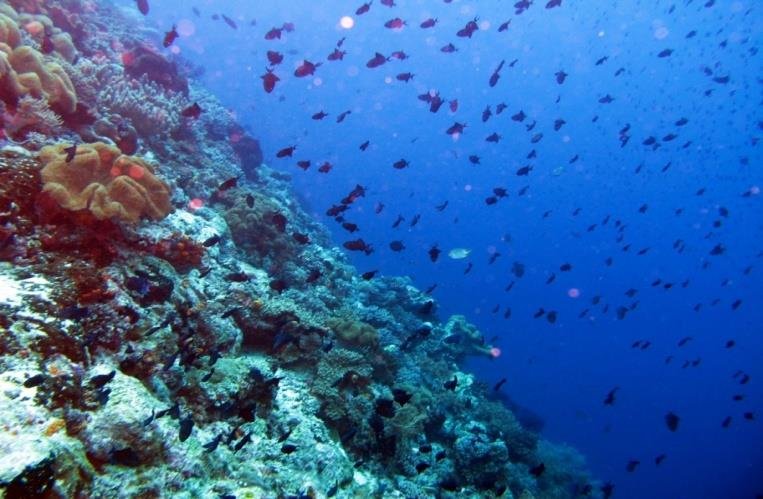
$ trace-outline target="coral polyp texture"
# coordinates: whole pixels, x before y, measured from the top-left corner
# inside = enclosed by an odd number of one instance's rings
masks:
[[[152,167],[140,158],[123,155],[116,147],[98,142],[77,147],[72,159],[68,158],[67,148],[73,147],[62,144],[44,147],[40,152],[40,159],[45,166],[41,171],[43,190],[54,198],[60,206],[69,210],[88,210],[98,219],[116,219],[135,223],[143,216],[156,220],[164,218],[171,210],[169,186],[154,175]]]

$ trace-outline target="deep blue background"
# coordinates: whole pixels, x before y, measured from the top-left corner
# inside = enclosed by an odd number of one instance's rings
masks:
[[[337,244],[359,236],[376,246],[372,256],[349,255],[360,271],[379,269],[387,275],[409,275],[421,289],[436,283],[441,317],[462,312],[503,350],[499,360],[473,359],[471,366],[489,385],[506,376],[504,392],[545,419],[544,436],[582,450],[597,477],[615,482],[616,497],[749,497],[763,493],[763,433],[760,422],[742,419],[747,410],[762,418],[763,286],[761,197],[740,195],[761,184],[761,134],[761,8],[756,2],[654,1],[564,1],[562,7],[546,11],[540,1],[518,17],[508,2],[397,1],[394,9],[375,3],[350,31],[337,26],[341,15],[352,15],[361,2],[195,2],[202,16],[195,16],[186,2],[153,2],[147,21],[162,32],[182,20],[192,22],[196,32],[177,41],[182,55],[205,69],[203,81],[262,142],[266,163],[293,174],[295,189],[307,208],[331,228]],[[370,191],[345,215],[362,230],[350,235],[323,213],[358,183]],[[286,60],[275,71],[281,80],[271,95],[261,89],[268,49],[283,52]],[[429,262],[426,251],[436,242],[443,251],[462,246],[473,250],[469,260]],[[459,102],[458,112],[450,113],[447,102],[435,115],[416,96],[431,89]],[[387,54],[403,49],[411,58],[368,70],[364,64],[377,51]],[[304,59],[323,63],[313,78],[296,79],[291,72]],[[454,36],[475,15],[486,26],[470,40]],[[296,29],[279,41],[264,41],[265,31],[291,21]],[[483,202],[495,186],[507,187],[511,194],[493,207]],[[672,132],[679,136],[655,151],[641,144],[650,135],[659,139]],[[346,37],[344,62],[325,61],[340,37]],[[481,110],[504,101],[508,110],[482,124]],[[559,312],[556,324],[531,317],[539,307]],[[670,433],[663,420],[669,410],[681,416],[678,432]],[[383,23],[398,15],[409,23],[402,31],[385,30]],[[457,120],[469,125],[457,141],[444,131]],[[488,87],[489,76],[503,58],[507,61],[496,88]],[[276,160],[275,151],[297,144],[294,160]],[[508,271],[515,260],[526,265],[526,275],[518,280]],[[613,311],[636,301],[639,305],[620,322]],[[617,133],[629,122],[631,141],[621,149]],[[210,15],[223,12],[239,24],[237,31]],[[608,391],[620,385],[614,407],[601,404]],[[435,29],[421,30],[417,24],[431,16],[440,20]],[[740,368],[752,377],[744,387],[731,377]],[[387,247],[390,240],[402,240],[407,249],[396,254]],[[297,159],[312,159],[313,167],[304,173],[295,166]],[[515,176],[517,167],[535,165],[528,178]],[[396,73],[416,73],[411,83],[395,81]],[[335,165],[329,175],[316,172],[323,160]],[[658,278],[676,285],[670,290],[649,285]],[[452,41],[460,51],[445,55],[438,49]],[[521,108],[529,116],[522,124],[509,118]],[[718,242],[728,249],[721,257],[708,254]],[[630,348],[635,340],[652,341],[647,350]],[[633,474],[624,470],[631,458],[642,462]],[[390,165],[404,157],[411,165],[398,171]],[[319,109],[331,115],[321,122],[309,118]],[[493,131],[503,136],[498,145],[484,141]],[[562,68],[569,76],[562,86],[553,77]],[[618,244],[615,220],[627,225]],[[397,230],[390,227],[399,213],[407,218]],[[341,125],[334,118],[347,109],[353,112]],[[672,249],[677,238],[686,242],[683,254]],[[470,153],[482,157],[479,167],[468,163]],[[552,129],[557,117],[567,121],[558,133]],[[661,452],[668,456],[659,468],[652,461]],[[509,31],[498,33],[497,26],[511,18]],[[714,83],[711,77],[728,75],[729,84]],[[440,214],[433,207],[447,199],[450,205]],[[493,250],[502,254],[492,266],[487,261]],[[566,294],[573,286],[582,292],[576,300]],[[701,359],[698,367],[681,368],[684,362]],[[729,429],[720,428],[726,415],[734,418]],[[615,99],[610,105],[597,102],[607,93]],[[366,139],[372,144],[364,154],[357,147]],[[656,55],[666,47],[675,51],[667,58]],[[540,131],[544,138],[534,145],[529,138]],[[415,228],[408,225],[415,213],[422,216]],[[373,213],[377,201],[386,204],[381,214]],[[673,124],[683,116],[690,121],[683,128]],[[687,335],[694,338],[681,348],[676,343]],[[560,264],[572,263],[571,272],[559,272]],[[539,124],[529,133],[524,126],[535,119]],[[729,338],[737,341],[734,349],[723,348]],[[632,299],[624,294],[630,287],[639,291]],[[600,306],[590,305],[594,295],[602,296]],[[743,402],[732,402],[733,394],[745,394]],[[510,293],[503,290],[512,279],[517,281]],[[719,206],[729,210],[728,218],[719,216]],[[557,276],[553,284],[544,284],[553,271]],[[534,148],[538,159],[525,159]],[[737,312],[730,304],[741,298]],[[467,261],[474,269],[464,276]]]

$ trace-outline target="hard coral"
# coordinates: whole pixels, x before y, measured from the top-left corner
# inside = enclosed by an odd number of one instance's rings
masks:
[[[135,223],[143,216],[156,220],[164,218],[171,210],[169,187],[154,175],[152,167],[140,158],[123,155],[116,147],[98,142],[93,144],[78,146],[73,159],[67,163],[66,145],[47,146],[40,151],[40,160],[45,165],[41,173],[44,184],[43,191],[48,193],[61,206],[69,210],[88,210],[98,219],[116,219]]]
[[[374,327],[367,323],[349,318],[338,317],[329,321],[329,324],[338,337],[347,342],[363,346],[375,346],[378,342],[378,332]]]

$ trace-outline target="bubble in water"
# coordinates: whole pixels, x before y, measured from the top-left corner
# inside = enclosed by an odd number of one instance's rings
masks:
[[[654,31],[654,38],[661,40],[665,39],[669,35],[669,31],[667,27],[663,26],[658,26]]]
[[[346,29],[350,29],[354,27],[355,22],[353,18],[349,16],[344,16],[340,19],[339,23],[342,28]]]
[[[187,19],[182,19],[177,22],[176,26],[176,30],[179,35],[183,37],[189,37],[195,34],[196,29],[195,25],[191,20]]]
[[[579,289],[572,287],[574,288],[570,288],[567,293],[570,298],[577,298],[579,297],[581,293]]]

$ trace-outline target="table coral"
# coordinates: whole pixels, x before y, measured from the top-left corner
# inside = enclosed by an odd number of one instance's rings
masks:
[[[124,155],[115,147],[100,142],[92,144],[78,146],[74,158],[66,163],[68,145],[60,144],[43,148],[40,153],[40,160],[45,166],[42,170],[43,189],[64,208],[71,210],[87,209],[98,219],[116,219],[135,223],[143,216],[156,220],[164,218],[171,210],[169,187],[154,175],[152,167],[140,158]]]

